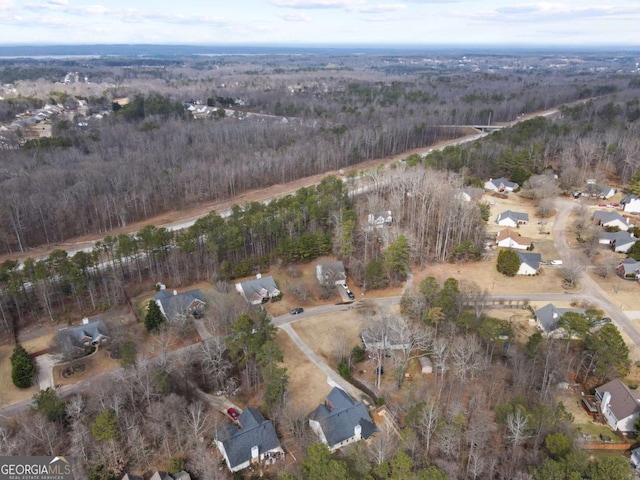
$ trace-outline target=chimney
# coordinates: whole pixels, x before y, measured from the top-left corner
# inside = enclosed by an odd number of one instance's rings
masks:
[[[177,295],[178,291],[177,293],[177,290],[173,290],[173,294],[174,296]]]
[[[362,438],[361,433],[361,425],[357,424],[354,428],[354,436],[355,436],[357,440],[360,440]]]
[[[251,449],[251,459],[253,460],[257,460],[259,456],[259,447],[257,446],[253,446]]]

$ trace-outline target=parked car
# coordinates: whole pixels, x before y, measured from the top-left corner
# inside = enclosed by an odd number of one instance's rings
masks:
[[[290,314],[293,315],[299,314],[304,312],[304,309],[301,307],[296,307],[290,311]]]
[[[227,409],[227,411],[228,415],[235,421],[239,418],[240,414],[239,413],[235,408],[231,407]]]
[[[604,323],[611,323],[612,319],[608,317],[604,317],[600,320]]]
[[[559,266],[557,265],[562,265],[563,263],[563,261],[561,260],[552,260],[550,263],[550,265]]]

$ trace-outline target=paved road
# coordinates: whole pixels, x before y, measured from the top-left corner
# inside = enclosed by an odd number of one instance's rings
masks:
[[[579,279],[582,289],[579,293],[579,297],[587,300],[600,306],[620,329],[625,332],[635,345],[640,347],[640,333],[628,317],[611,299],[610,295],[604,292],[600,286],[587,274],[583,273]],[[576,206],[576,201],[560,198],[556,200],[557,214],[552,229],[555,246],[564,263],[569,262],[572,255],[579,252],[573,251],[566,240],[567,224],[571,212]]]

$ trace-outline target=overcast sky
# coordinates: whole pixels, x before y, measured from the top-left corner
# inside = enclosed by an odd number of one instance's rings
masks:
[[[229,44],[242,45],[273,44],[326,45],[362,44],[411,45],[547,45],[551,46],[640,45],[640,0],[560,0],[544,2],[519,0],[171,0],[0,0],[0,44],[58,44],[135,43],[212,45]]]

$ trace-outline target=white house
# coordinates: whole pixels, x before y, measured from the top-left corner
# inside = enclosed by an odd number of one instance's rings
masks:
[[[615,252],[622,253],[627,253],[638,239],[633,235],[625,231],[619,231],[615,232],[603,232],[599,237],[599,244],[609,245]]]
[[[594,221],[598,224],[604,227],[618,227],[621,231],[626,231],[632,226],[628,224],[628,219],[624,217],[617,212],[603,211],[595,211],[594,214]]]
[[[634,194],[630,194],[622,199],[620,203],[623,208],[624,212],[640,213],[640,198]]]
[[[500,231],[497,236],[496,241],[497,245],[500,247],[524,250],[530,249],[532,242],[531,238],[521,236],[520,234],[510,228],[507,228]]]
[[[527,213],[516,212],[508,210],[499,214],[497,218],[497,224],[501,226],[510,227],[514,228],[522,224],[527,224],[529,220],[529,217]]]
[[[327,444],[331,452],[340,448],[364,439],[365,441],[378,431],[366,408],[362,403],[354,401],[346,392],[338,387],[334,387],[329,394],[325,402],[314,411],[309,420],[309,425],[319,438],[321,442]]]
[[[368,216],[368,222],[369,224],[378,228],[391,225],[393,221],[392,211],[384,211],[382,212],[370,213]]]
[[[512,192],[518,188],[518,184],[510,181],[503,177],[495,179],[490,178],[484,185],[485,190],[488,190],[496,192]]]
[[[518,250],[517,254],[520,260],[520,267],[518,271],[517,270],[517,275],[536,275],[538,274],[541,261],[541,254],[537,253],[519,252]]]
[[[632,392],[620,379],[615,379],[595,389],[595,396],[601,405],[600,409],[608,424],[614,431],[627,432],[635,431],[634,422],[640,415],[640,404],[637,393]]]

